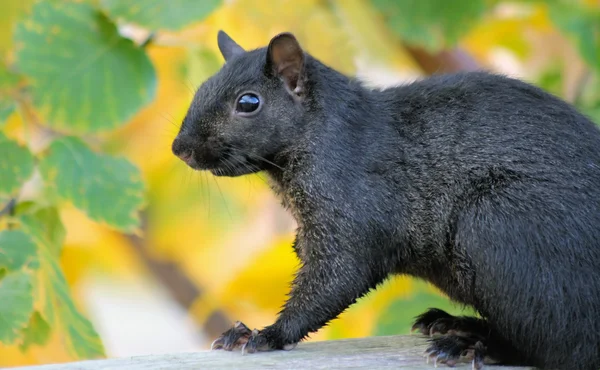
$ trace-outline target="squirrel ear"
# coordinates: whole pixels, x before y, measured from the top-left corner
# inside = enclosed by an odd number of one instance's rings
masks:
[[[219,29],[217,39],[219,49],[226,62],[233,56],[241,54],[245,52],[243,48],[236,43],[232,38],[223,31]]]
[[[300,95],[304,88],[303,83],[304,53],[297,40],[293,34],[287,32],[279,34],[272,38],[269,44],[267,54],[266,72],[270,75],[282,78],[289,90],[296,95]]]

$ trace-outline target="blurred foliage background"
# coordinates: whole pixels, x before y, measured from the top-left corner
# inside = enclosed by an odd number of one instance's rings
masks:
[[[298,261],[290,248],[295,224],[271,193],[263,174],[231,179],[193,172],[171,154],[170,146],[196,87],[223,64],[216,43],[217,30],[223,29],[246,49],[265,46],[271,37],[282,31],[294,32],[306,50],[334,68],[359,77],[371,86],[390,86],[433,74],[484,68],[528,80],[569,101],[598,122],[600,118],[598,71],[600,67],[600,2],[592,0],[508,1],[490,0],[453,1],[443,0],[182,0],[160,1],[126,0],[0,0],[0,302],[0,366],[6,366],[203,349],[237,318],[257,329],[272,322],[283,301]],[[411,318],[429,306],[461,312],[429,285],[402,276],[391,280],[360,301],[310,340],[408,333]]]

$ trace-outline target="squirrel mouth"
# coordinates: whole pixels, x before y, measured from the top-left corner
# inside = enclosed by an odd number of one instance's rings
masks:
[[[222,151],[218,156],[213,154],[213,155],[207,157],[199,156],[202,151],[193,151],[191,156],[185,158],[185,163],[191,168],[197,171],[207,171],[215,176],[222,177],[235,177],[253,173],[260,171],[259,163],[256,163],[246,156],[239,153],[228,151]]]
[[[235,177],[249,174],[254,173],[260,171],[259,167],[251,161],[244,157],[227,156],[220,159],[217,164],[206,169],[214,175],[221,177]]]
[[[214,169],[209,169],[208,171],[215,176],[222,177],[227,177],[236,176],[232,170],[231,169],[217,168],[212,168]]]
[[[207,169],[209,172],[215,176],[222,177],[235,177],[244,175],[256,172],[249,167],[243,166],[235,166],[227,165],[229,166],[211,168]]]

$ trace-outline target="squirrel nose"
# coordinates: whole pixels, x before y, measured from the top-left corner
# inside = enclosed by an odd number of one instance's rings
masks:
[[[172,145],[172,150],[174,154],[187,164],[189,164],[192,159],[193,155],[193,150],[190,145],[180,138],[176,138]]]

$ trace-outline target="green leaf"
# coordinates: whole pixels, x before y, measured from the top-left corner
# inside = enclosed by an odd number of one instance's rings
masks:
[[[34,0],[22,0],[18,1],[2,1],[2,10],[0,13],[0,56],[6,53],[12,46],[12,38],[14,29],[14,25],[26,12],[31,6]]]
[[[36,290],[36,296],[43,299],[43,318],[55,327],[60,328],[65,335],[65,343],[69,353],[81,359],[104,358],[104,348],[100,338],[90,321],[81,314],[75,305],[71,296],[68,285],[56,257],[51,252],[44,248],[40,248],[40,257],[41,267],[38,282],[39,286]]]
[[[600,10],[575,3],[552,2],[549,6],[549,15],[551,20],[565,33],[571,38],[578,48],[584,60],[591,66],[600,70]]]
[[[3,302],[0,306],[0,342],[7,344],[11,344],[21,337],[22,331],[28,322],[33,310],[33,301],[31,277],[26,271],[18,271],[6,275],[0,282],[0,302]]]
[[[9,116],[15,111],[16,107],[16,106],[13,102],[5,100],[1,101],[0,102],[0,127],[1,129],[4,125]]]
[[[29,201],[24,201],[17,204],[15,206],[13,211],[15,215],[19,215],[31,212],[31,211],[36,209],[38,207],[38,203],[35,202],[31,200],[27,200]]]
[[[577,93],[575,97],[574,104],[577,109],[591,119],[597,124],[600,125],[600,73],[593,73],[591,72],[585,75],[585,80],[580,80]]]
[[[19,81],[19,77],[13,73],[9,72],[4,63],[0,62],[0,128],[4,125],[6,119],[13,113],[16,108],[16,104],[11,96],[11,92],[17,85]]]
[[[10,89],[17,85],[19,81],[19,76],[9,71],[7,67],[0,61],[0,91],[2,91]]]
[[[22,331],[22,335],[23,341],[19,347],[22,351],[26,351],[30,346],[35,345],[43,345],[49,340],[50,336],[51,329],[48,323],[44,319],[38,311],[35,311],[32,315],[26,327]]]
[[[5,230],[0,232],[0,269],[6,269],[10,272],[18,270],[25,266],[32,268],[37,268],[39,265],[37,259],[37,249],[36,245],[29,235],[19,230]]]
[[[370,0],[374,7],[380,11],[390,29],[403,40],[409,43],[418,45],[430,50],[437,50],[454,44],[476,23],[486,10],[486,0],[454,1],[424,0]]]
[[[152,30],[165,29],[174,30],[178,30],[195,22],[201,21],[221,5],[222,0],[184,0],[156,1],[149,3],[143,0],[102,0],[101,3],[111,17],[120,20],[133,23]]]
[[[545,70],[541,72],[537,79],[536,84],[543,89],[557,96],[562,96],[564,80],[562,70],[562,65],[558,63],[553,63]]]
[[[28,149],[9,139],[0,131],[0,195],[6,194],[11,194],[18,190],[31,175],[34,167],[34,158]]]
[[[54,256],[59,257],[65,237],[66,231],[60,219],[58,211],[56,208],[43,208],[31,214],[24,214],[21,218],[22,229],[29,234],[37,244],[42,246],[51,252]]]
[[[105,131],[120,126],[154,98],[156,91],[156,76],[153,66],[144,51],[134,45],[132,41],[120,36],[114,24],[100,12],[89,4],[62,1],[58,2],[45,0],[36,4],[30,17],[18,25],[15,32],[17,64],[21,71],[30,77],[33,87],[34,103],[51,127],[57,130],[72,133],[85,133]]]
[[[58,257],[56,253],[57,246],[52,243],[58,243],[62,244],[64,236],[64,229],[54,210],[50,209],[43,209],[35,213],[21,216],[22,229],[30,234],[34,240],[39,241],[38,248],[40,267],[34,292],[36,299],[42,302],[41,318],[52,328],[58,328],[65,336],[64,341],[68,352],[79,359],[88,359],[104,357],[104,349],[100,338],[90,321],[83,316],[76,307],[69,291],[69,287],[60,266]],[[35,332],[38,337],[44,325],[40,323]],[[53,226],[52,232],[46,223],[50,221]]]
[[[396,335],[409,333],[415,317],[421,314],[430,308],[437,308],[442,309],[453,315],[475,315],[474,311],[468,309],[464,310],[456,307],[449,299],[437,294],[428,292],[426,284],[420,283],[415,283],[415,289],[417,292],[414,296],[405,298],[399,299],[391,303],[389,307],[383,312],[376,323],[374,331],[376,336],[387,335]]]
[[[184,74],[183,78],[189,81],[196,86],[198,86],[221,68],[222,63],[214,51],[201,47],[197,48],[188,48],[188,58],[183,66],[184,68]]]
[[[579,109],[594,122],[598,125],[600,126],[600,104],[599,106],[589,108],[587,107]]]
[[[40,170],[47,183],[52,186],[60,197],[70,201],[78,208],[84,211],[91,219],[108,224],[117,229],[125,231],[133,231],[138,227],[140,222],[138,213],[144,202],[144,187],[139,170],[127,160],[94,153],[79,139],[71,137],[65,137],[55,141],[50,145],[48,154],[41,160]]]

